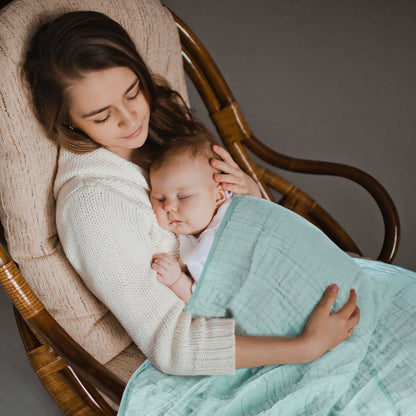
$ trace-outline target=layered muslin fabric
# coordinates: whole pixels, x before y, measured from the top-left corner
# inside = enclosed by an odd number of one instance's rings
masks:
[[[199,282],[186,310],[197,316],[222,317],[232,316],[236,322],[236,334],[294,336],[300,334],[308,316],[320,299],[327,285],[335,281],[341,287],[333,310],[338,310],[348,298],[350,288],[356,288],[361,319],[352,336],[317,360],[309,363],[239,369],[234,376],[190,377],[174,377],[159,372],[147,361],[130,380],[124,395],[119,414],[123,416],[155,415],[222,415],[226,416],[263,415],[320,415],[416,415],[416,273],[394,266],[368,260],[354,260],[339,249],[319,230],[301,217],[275,204],[252,197],[235,196],[221,224]]]

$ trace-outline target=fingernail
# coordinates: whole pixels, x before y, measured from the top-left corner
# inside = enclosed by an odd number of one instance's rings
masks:
[[[337,290],[337,285],[335,284],[331,284],[329,287],[329,291],[334,292],[338,291]]]

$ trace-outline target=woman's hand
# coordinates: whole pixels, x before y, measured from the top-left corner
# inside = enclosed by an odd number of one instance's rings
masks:
[[[354,328],[359,322],[360,318],[360,310],[356,303],[357,297],[355,290],[351,289],[349,298],[339,311],[332,313],[330,311],[338,293],[338,286],[332,283],[325,291],[321,300],[308,318],[301,336],[309,347],[308,350],[311,355],[307,360],[314,360],[329,350],[333,349],[343,341],[352,335]]]
[[[262,337],[236,336],[236,368],[241,368],[290,363],[304,363],[315,360],[329,350],[334,348],[347,338],[352,335],[354,326],[358,324],[360,317],[360,311],[356,303],[357,297],[355,291],[351,290],[349,299],[339,311],[335,313],[329,312],[338,294],[338,286],[334,284],[327,287],[320,301],[310,315],[300,336],[292,337]]]
[[[243,194],[261,197],[261,193],[259,188],[255,181],[251,177],[241,170],[241,169],[233,159],[228,151],[217,145],[213,145],[213,151],[221,157],[222,161],[215,159],[211,159],[210,163],[212,167],[222,172],[214,174],[214,180],[221,183],[223,189],[237,194]]]

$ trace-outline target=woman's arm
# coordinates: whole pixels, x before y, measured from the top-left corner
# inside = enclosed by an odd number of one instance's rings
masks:
[[[236,368],[241,368],[290,363],[304,363],[318,358],[327,351],[334,348],[352,334],[354,326],[359,323],[360,311],[356,303],[357,296],[354,290],[351,291],[349,299],[339,312],[332,314],[330,310],[338,294],[338,286],[334,284],[327,288],[321,300],[309,317],[301,335],[297,337],[260,337],[236,336]],[[157,272],[158,280],[173,291],[181,299],[187,304],[192,294],[191,288],[193,281],[190,277],[183,273],[178,262],[169,253],[163,253],[153,256],[152,268]]]
[[[212,319],[198,318],[193,320],[191,315],[183,311],[183,303],[169,289],[158,282],[155,271],[151,269],[152,250],[151,229],[148,223],[155,215],[151,214],[145,219],[144,207],[131,198],[132,188],[125,199],[121,194],[118,182],[111,191],[101,181],[93,186],[86,186],[76,192],[71,192],[66,202],[58,199],[57,212],[58,230],[66,255],[92,292],[111,310],[146,356],[163,372],[180,375],[230,375],[236,367],[248,367],[312,359],[322,354],[334,345],[326,343],[322,346],[319,341],[323,334],[318,331],[323,322],[329,328],[330,316],[341,317],[341,311],[329,315],[330,305],[322,309],[319,304],[306,324],[304,332],[298,342],[277,337],[234,337],[234,320],[225,318]],[[302,353],[291,358],[289,349],[300,344],[300,351],[311,348],[310,357]],[[352,325],[347,329],[339,330],[341,318],[334,321],[338,336],[343,331],[347,334]],[[94,206],[86,207],[86,201],[94,202]],[[336,298],[336,294],[330,297],[331,303]],[[308,342],[301,342],[303,335]],[[146,208],[152,213],[150,205]]]
[[[211,159],[210,163],[212,167],[222,172],[214,174],[214,180],[222,184],[223,189],[238,194],[243,194],[261,197],[260,189],[252,178],[244,172],[241,169],[233,159],[228,151],[220,146],[214,144],[213,149],[214,152],[221,157],[222,161],[215,159]]]
[[[339,311],[335,313],[329,312],[338,294],[338,286],[333,284],[326,289],[321,300],[310,315],[300,336],[291,338],[279,337],[256,337],[236,336],[236,368],[240,368],[287,363],[302,363],[315,360],[329,350],[333,349],[352,334],[354,326],[358,324],[360,317],[360,311],[356,303],[357,297],[355,291],[351,290],[349,299]]]
[[[66,255],[87,286],[112,312],[147,358],[160,370],[168,374],[183,375],[231,375],[235,370],[235,348],[234,321],[230,319],[193,319],[191,314],[184,312],[184,304],[172,291],[160,283],[151,267],[152,256],[156,251],[171,251],[175,246],[175,236],[160,228],[149,203],[141,202],[138,193],[143,192],[143,201],[148,195],[136,185],[106,178],[88,181],[84,178],[78,190],[68,189],[67,198],[59,196],[57,206],[57,222],[59,235]]]
[[[329,312],[338,294],[338,286],[334,284],[327,288],[321,300],[309,317],[301,335],[297,337],[258,337],[236,336],[236,368],[242,368],[276,364],[293,363],[304,363],[318,358],[327,351],[334,348],[352,334],[354,326],[359,323],[360,311],[356,303],[356,293],[352,289],[348,302],[336,313]],[[170,254],[162,253],[153,256],[152,268],[157,272],[158,280],[173,291],[176,295],[187,303],[192,295],[191,288],[193,281],[190,277],[183,273],[178,262]]]

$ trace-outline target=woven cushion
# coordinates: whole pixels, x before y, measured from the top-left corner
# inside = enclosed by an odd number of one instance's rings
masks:
[[[0,135],[1,139],[0,152],[0,219],[3,225],[10,254],[18,264],[25,278],[49,311],[74,339],[102,363],[108,362],[130,345],[131,339],[104,305],[89,292],[64,256],[56,231],[52,188],[57,166],[57,146],[47,139],[40,126],[32,114],[20,77],[20,67],[28,41],[38,25],[65,12],[77,10],[95,10],[106,14],[118,22],[130,33],[144,59],[153,72],[165,76],[173,87],[187,99],[178,34],[169,12],[157,0],[122,0],[118,1],[104,0],[90,1],[86,0],[44,1],[23,0],[13,2],[2,10],[0,16]]]

